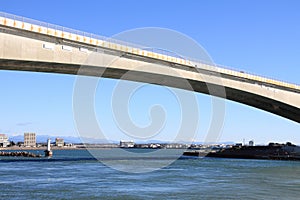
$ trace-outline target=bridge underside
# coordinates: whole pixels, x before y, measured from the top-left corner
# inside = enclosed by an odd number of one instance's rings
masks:
[[[0,59],[0,70],[10,70],[27,71],[40,72],[55,73],[79,75],[95,76],[99,76],[107,78],[122,79],[127,80],[147,83],[167,86],[187,90],[192,90],[196,92],[217,96],[221,93],[217,91],[224,89],[224,86],[198,81],[192,80],[188,80],[191,87],[187,87],[186,80],[176,77],[145,72],[137,71],[131,71],[127,74],[128,70],[87,66],[82,70],[81,65],[43,62],[31,61],[24,61]],[[294,121],[300,123],[300,108],[269,98],[255,94],[240,90],[228,87],[225,87],[226,99],[241,103],[264,110]],[[126,76],[122,75],[126,74]]]

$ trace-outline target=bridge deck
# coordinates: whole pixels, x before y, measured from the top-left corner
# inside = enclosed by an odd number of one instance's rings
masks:
[[[122,52],[130,55],[148,58],[166,62],[176,64],[182,65],[190,67],[197,67],[197,69],[210,71],[219,73],[226,76],[226,75],[235,77],[239,79],[246,79],[255,82],[265,83],[266,85],[277,88],[285,88],[292,91],[300,92],[300,86],[298,85],[266,78],[259,76],[237,71],[227,69],[222,67],[214,66],[210,63],[206,63],[202,61],[196,61],[192,59],[187,59],[168,54],[168,52],[158,53],[154,51],[144,50],[142,46],[135,45],[105,37],[92,34],[59,26],[26,18],[5,13],[0,12],[0,26],[7,27],[40,34],[76,42],[87,45],[109,49],[115,51]]]

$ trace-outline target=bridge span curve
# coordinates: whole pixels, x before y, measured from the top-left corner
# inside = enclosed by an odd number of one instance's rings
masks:
[[[244,104],[276,114],[299,123],[300,121],[300,86],[293,84],[283,82],[252,75],[242,72],[235,71],[213,66],[206,63],[192,61],[187,59],[175,57],[145,50],[119,43],[115,41],[109,41],[97,36],[77,33],[70,29],[58,29],[45,23],[30,23],[22,18],[14,18],[9,15],[4,13],[0,13],[0,70],[13,70],[69,74],[95,76],[101,75],[103,77],[135,81],[168,86],[216,96]],[[191,87],[186,87],[186,80]],[[89,59],[95,55],[97,59]]]

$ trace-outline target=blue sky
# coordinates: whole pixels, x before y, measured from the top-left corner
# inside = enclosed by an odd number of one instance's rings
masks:
[[[60,1],[56,0],[48,1],[2,1],[0,7],[1,11],[39,20],[109,37],[127,30],[145,27],[161,27],[178,31],[192,38],[202,45],[216,63],[264,76],[299,84],[300,64],[300,25],[300,3],[296,1],[278,1],[274,0],[256,1],[227,1],[223,0],[197,1],[112,1]],[[44,134],[64,136],[77,134],[73,119],[72,98],[75,76],[64,75],[6,71],[0,71],[1,112],[0,121],[0,132],[6,133],[10,135],[18,135],[28,131]],[[299,124],[263,111],[236,103],[226,101],[226,117],[220,141],[230,141],[241,142],[244,137],[246,141],[253,139],[256,143],[281,142],[289,141],[300,144],[300,128]],[[166,113],[170,112],[166,127],[166,133],[158,138],[168,140],[176,129],[180,114],[173,98],[166,89],[155,86],[147,86],[145,90],[136,95],[129,107],[133,120],[142,125],[146,125],[150,122],[145,114],[152,104],[160,104],[165,105]],[[116,80],[101,80],[101,85],[97,90],[97,100],[96,111],[99,122],[103,124],[103,131],[113,139],[129,139],[116,128],[111,112],[107,110],[110,101],[107,97],[113,90]],[[211,98],[197,93],[197,99],[201,113],[197,140],[201,140],[208,128],[210,121],[211,111],[210,106]]]

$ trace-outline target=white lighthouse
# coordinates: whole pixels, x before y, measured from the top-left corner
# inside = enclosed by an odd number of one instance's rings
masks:
[[[43,151],[45,152],[45,157],[51,157],[53,154],[51,150],[51,142],[50,144],[51,141],[49,137],[47,140],[47,150]]]

